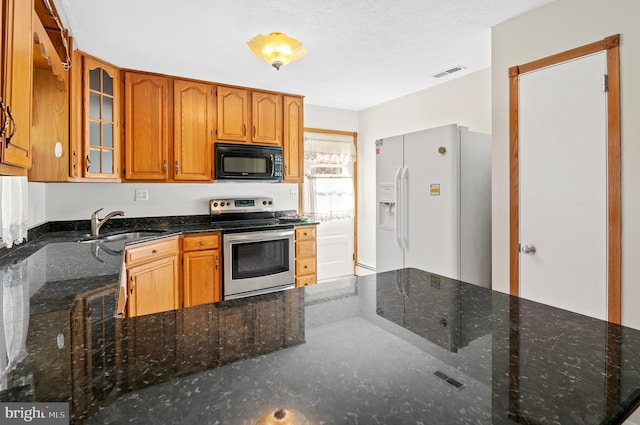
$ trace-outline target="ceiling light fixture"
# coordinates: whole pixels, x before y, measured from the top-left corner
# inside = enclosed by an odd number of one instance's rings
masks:
[[[257,56],[261,58],[278,70],[282,66],[299,59],[306,55],[306,51],[301,42],[282,33],[274,32],[266,36],[261,34],[253,37],[247,44],[252,52]]]

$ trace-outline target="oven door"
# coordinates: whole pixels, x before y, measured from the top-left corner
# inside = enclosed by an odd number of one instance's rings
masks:
[[[271,292],[295,287],[294,260],[294,233],[292,229],[272,230],[224,234],[223,239],[224,254],[223,286],[224,300]]]

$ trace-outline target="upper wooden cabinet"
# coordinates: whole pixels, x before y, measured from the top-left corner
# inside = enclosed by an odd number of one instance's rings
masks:
[[[284,130],[283,145],[284,167],[284,175],[283,180],[286,182],[293,182],[302,183],[304,178],[303,171],[303,135],[304,131],[303,116],[303,98],[296,96],[283,96],[284,110]]]
[[[217,139],[227,141],[249,141],[247,128],[249,116],[249,94],[248,90],[223,86],[217,86]]]
[[[76,50],[71,53],[71,66],[68,77],[68,84],[56,74],[54,69],[41,65],[45,60],[38,51],[34,52],[32,140],[33,166],[29,173],[29,180],[50,182],[63,181],[121,181],[121,80],[120,69]]]
[[[170,103],[170,78],[141,73],[125,72],[124,80],[125,90],[124,100],[125,106],[125,178],[129,180],[165,180],[169,178],[169,165]]]
[[[282,94],[272,93],[225,86],[218,86],[217,91],[217,140],[224,141],[233,141],[272,145],[282,145],[283,112],[282,105]]]
[[[251,108],[252,126],[251,141],[255,143],[266,144],[282,145],[282,95],[279,94],[251,91],[251,98],[252,110]]]
[[[98,178],[118,178],[120,174],[120,100],[120,73],[119,69],[89,57],[84,57],[82,63],[82,107],[82,136],[80,144],[81,152],[78,159],[74,158],[75,150],[72,154],[72,160],[76,170],[78,162],[82,164],[81,177]]]
[[[32,16],[34,4],[33,0],[5,0],[0,3],[2,11],[0,71],[0,96],[2,100],[2,107],[0,111],[0,129],[2,133],[0,139],[0,174],[7,174],[26,175],[26,169],[31,166],[31,117],[33,46]]]
[[[174,83],[173,110],[174,132],[174,157],[173,164],[174,180],[197,181],[210,181],[213,177],[212,173],[213,155],[213,146],[215,123],[215,108],[213,86],[209,84],[175,79]]]
[[[212,156],[215,122],[214,86],[210,84],[141,73],[125,72],[125,179],[130,180],[183,181],[211,181],[213,177],[212,170],[213,160]]]

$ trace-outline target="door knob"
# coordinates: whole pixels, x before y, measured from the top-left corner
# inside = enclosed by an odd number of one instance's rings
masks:
[[[524,254],[531,255],[535,254],[536,250],[535,246],[530,244],[529,244],[522,246],[521,252]]]

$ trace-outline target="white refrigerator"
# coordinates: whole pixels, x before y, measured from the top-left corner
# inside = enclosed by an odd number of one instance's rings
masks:
[[[377,185],[376,220],[376,271],[381,272],[408,267],[416,268],[481,286],[490,287],[491,277],[491,141],[489,135],[471,132],[457,124],[440,127],[382,139],[376,141],[376,181]]]

